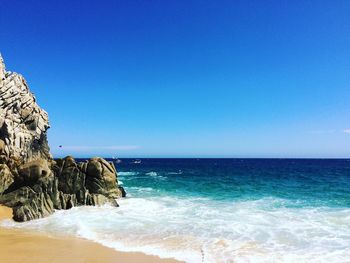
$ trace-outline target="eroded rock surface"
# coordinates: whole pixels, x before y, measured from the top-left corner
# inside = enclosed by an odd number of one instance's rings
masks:
[[[33,94],[31,93],[25,80],[22,75],[12,72],[7,72],[1,55],[0,56],[0,139],[5,142],[5,150],[7,154],[14,158],[18,158],[24,161],[29,161],[33,159],[42,158],[47,159],[51,157],[47,141],[46,132],[49,127],[48,115],[44,110],[39,107]]]
[[[6,71],[1,54],[0,57],[0,203],[4,204],[13,208],[13,218],[17,221],[26,221],[44,217],[53,213],[55,209],[69,209],[75,206],[84,205],[101,205],[107,203],[118,205],[115,199],[125,196],[125,192],[122,187],[118,186],[117,173],[113,163],[108,162],[101,158],[93,158],[85,162],[77,163],[71,155],[63,159],[53,160],[49,148],[47,140],[47,131],[49,124],[47,113],[39,107],[34,96],[30,91],[24,78],[19,74]]]

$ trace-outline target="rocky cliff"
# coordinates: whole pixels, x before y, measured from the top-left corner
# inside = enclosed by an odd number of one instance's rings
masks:
[[[47,131],[49,127],[48,114],[39,107],[34,96],[30,91],[24,78],[19,74],[7,71],[0,54],[0,203],[13,208],[13,216],[16,221],[25,221],[40,218],[52,214],[55,209],[68,209],[74,206],[85,205],[100,205],[108,202],[117,206],[116,199],[125,195],[124,189],[118,185],[116,169],[113,164],[101,158],[93,158],[85,162],[78,163],[70,156],[63,159],[53,160],[49,148],[47,140]]]
[[[0,138],[5,144],[5,152],[13,158],[19,159],[22,161],[28,161],[39,158],[50,159],[51,157],[47,141],[46,132],[49,127],[48,116],[46,112],[39,107],[33,94],[29,91],[28,86],[24,78],[19,74],[11,72],[6,72],[5,66],[2,58],[0,54]]]

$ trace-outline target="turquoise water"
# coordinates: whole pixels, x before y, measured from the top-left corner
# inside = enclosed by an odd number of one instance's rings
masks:
[[[142,159],[140,164],[131,159],[123,159],[121,163],[116,164],[120,181],[128,193],[127,198],[119,200],[120,207],[82,207],[74,208],[69,211],[59,211],[47,218],[21,224],[2,222],[5,226],[35,229],[46,233],[74,235],[96,241],[106,246],[125,251],[139,251],[164,257],[171,257],[188,262],[350,262],[350,160],[344,160],[215,159]]]
[[[292,159],[286,160],[280,159],[148,159],[144,159],[141,164],[133,164],[128,161],[119,165],[121,172],[119,177],[132,194],[137,195],[139,188],[152,188],[151,192],[142,194],[152,195],[157,193],[163,195],[187,196],[209,198],[213,200],[231,201],[238,200],[256,200],[266,197],[272,197],[286,199],[286,207],[292,207],[329,206],[350,207],[350,160],[302,160]]]

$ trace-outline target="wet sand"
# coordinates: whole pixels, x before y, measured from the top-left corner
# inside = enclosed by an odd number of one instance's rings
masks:
[[[109,263],[114,262],[133,263],[137,262],[148,263],[175,263],[180,261],[169,259],[161,259],[158,257],[150,256],[140,253],[132,253],[118,252],[112,249],[103,246],[93,242],[77,238],[68,238],[46,236],[41,234],[15,229],[0,228],[0,261],[4,263],[15,263],[19,262],[34,263],[48,262],[83,263],[98,262]],[[12,209],[0,205],[0,220],[8,218],[12,218]]]

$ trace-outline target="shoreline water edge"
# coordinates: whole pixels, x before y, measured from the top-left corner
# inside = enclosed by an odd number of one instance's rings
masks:
[[[88,239],[119,251],[140,252],[192,263],[203,262],[300,262],[348,262],[350,241],[350,190],[349,159],[283,159],[142,159],[137,164],[131,159],[121,159],[118,165],[118,173],[119,183],[123,185],[128,193],[127,197],[118,200],[120,207],[105,205],[97,207],[89,206],[75,207],[69,210],[57,211],[49,217],[22,223],[2,222],[2,226],[40,232],[49,235],[64,234]]]
[[[181,262],[171,259],[162,259],[156,256],[148,255],[141,253],[136,253],[120,252],[110,248],[101,245],[95,242],[75,237],[58,235],[50,235],[34,231],[12,228],[7,228],[0,226],[0,248],[1,262],[19,263],[24,261],[28,263],[44,263],[49,262],[58,263],[62,262],[73,263],[84,263],[103,262],[108,263],[119,262],[132,263],[136,262],[155,263],[172,263]],[[12,209],[4,206],[0,205],[0,222],[7,221],[12,221]]]

